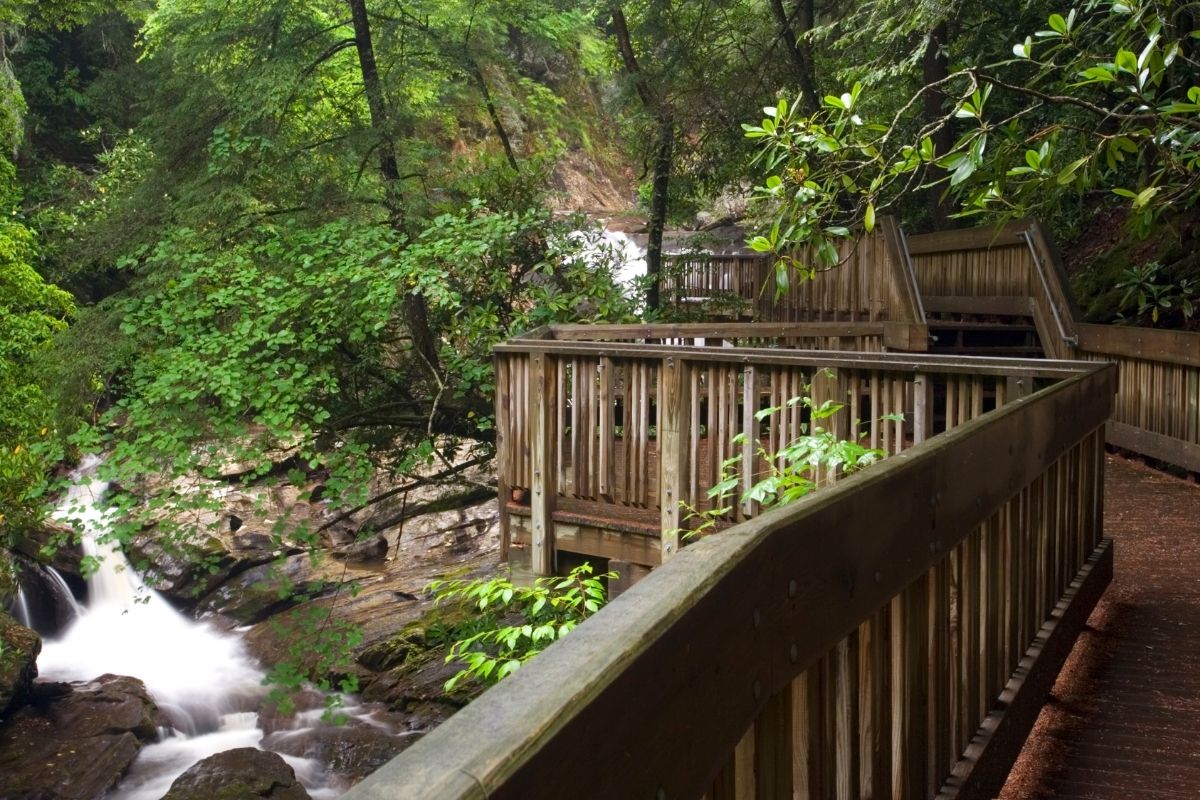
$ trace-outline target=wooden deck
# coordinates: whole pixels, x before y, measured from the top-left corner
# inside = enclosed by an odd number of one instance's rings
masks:
[[[1200,473],[1200,335],[1081,324],[1049,236],[1035,223],[907,237],[889,221],[880,235],[848,244],[846,268],[797,287],[779,305],[756,309],[753,323],[547,327],[496,347],[498,482],[505,554],[514,568],[547,575],[590,557],[621,567],[625,592],[574,632],[351,791],[354,800],[443,797],[449,800],[651,797],[675,800],[1134,798],[1200,798],[1200,531],[1200,487],[1103,454],[1105,441],[1182,469]],[[846,481],[835,473],[809,498],[766,513],[749,500],[735,505],[721,534],[687,541],[681,504],[698,504],[727,462],[744,489],[760,474],[754,441],[773,452],[806,428],[801,395],[844,404],[848,416],[830,429],[840,438],[869,423],[869,441],[892,456]],[[734,295],[754,304],[767,262],[715,258],[686,267],[674,296]],[[1037,360],[979,357],[974,354],[1048,356]]]
[[[1200,487],[1117,457],[1107,459],[1105,531],[1116,543],[1114,579],[1068,660],[1002,794],[1002,800],[1028,800],[1032,798],[1077,798],[1081,800],[1181,800],[1200,797],[1200,745],[1195,734],[1200,720]]]

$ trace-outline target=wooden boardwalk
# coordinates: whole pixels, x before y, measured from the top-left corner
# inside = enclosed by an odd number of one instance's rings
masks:
[[[1200,587],[1200,487],[1110,455],[1106,483],[1106,534],[1115,540],[1114,579],[1069,658],[1001,796],[1002,800],[1037,798],[1170,800],[1200,797]]]

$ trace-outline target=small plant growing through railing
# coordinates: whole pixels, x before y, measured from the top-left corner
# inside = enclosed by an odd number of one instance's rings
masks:
[[[833,417],[844,409],[844,404],[830,399],[817,403],[807,394],[790,399],[782,405],[767,407],[756,412],[755,418],[760,424],[773,415],[802,406],[806,409],[809,421],[800,425],[801,434],[773,454],[759,442],[755,442],[756,455],[766,466],[766,474],[754,482],[740,497],[740,503],[754,503],[763,509],[790,503],[812,492],[818,487],[823,476],[844,476],[868,467],[886,456],[886,450],[864,446],[859,440],[842,439],[820,423]],[[721,480],[705,493],[711,507],[702,509],[681,501],[690,528],[681,532],[686,539],[712,532],[721,523],[728,521],[733,511],[731,500],[742,478],[737,471],[744,457],[740,452],[721,463]],[[881,417],[881,421],[903,421],[903,414],[889,414]],[[742,432],[732,438],[734,446],[746,444],[746,434]],[[857,419],[851,427],[856,431],[859,427]]]
[[[493,684],[519,669],[521,665],[567,634],[607,602],[606,581],[617,578],[615,571],[594,576],[591,564],[585,562],[562,577],[539,578],[529,587],[515,586],[507,575],[485,579],[461,579],[432,581],[427,588],[435,596],[435,603],[458,602],[474,613],[468,621],[457,626],[450,637],[459,637],[451,645],[445,662],[459,661],[463,667],[443,685],[448,694],[466,679],[485,685]]]

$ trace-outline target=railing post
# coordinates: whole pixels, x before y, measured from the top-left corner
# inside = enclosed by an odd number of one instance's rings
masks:
[[[500,527],[500,559],[503,564],[509,561],[511,538],[511,516],[508,509],[508,503],[512,499],[510,482],[513,476],[509,449],[513,443],[509,441],[511,410],[511,382],[508,357],[496,354],[492,357],[496,379],[495,412],[498,513]]]
[[[683,522],[680,500],[685,500],[683,489],[687,473],[686,426],[686,411],[691,407],[688,395],[687,369],[681,358],[669,357],[662,361],[659,373],[658,420],[659,474],[659,502],[661,509],[661,556],[664,563],[678,551],[680,534]]]
[[[561,422],[556,415],[558,386],[556,364],[552,356],[541,352],[535,352],[530,355],[531,409],[530,429],[531,449],[531,520],[532,526],[531,567],[534,575],[549,575],[554,573],[554,532],[553,513],[557,491],[555,453],[554,447],[557,435],[557,427]]]

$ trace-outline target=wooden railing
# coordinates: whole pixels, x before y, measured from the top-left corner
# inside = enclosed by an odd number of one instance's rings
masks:
[[[1019,221],[997,228],[979,228],[941,232],[908,237],[906,241],[920,293],[928,311],[1007,316],[1013,315],[1032,316],[1046,354],[1050,357],[1064,359],[1073,357],[1077,334],[1074,321],[1075,317],[1062,266],[1040,224],[1030,221]]]
[[[708,510],[707,492],[728,472],[736,473],[743,490],[768,470],[761,452],[775,453],[810,424],[807,408],[799,404],[760,420],[756,412],[807,394],[817,406],[829,399],[846,407],[824,426],[839,435],[894,454],[1028,393],[1041,381],[1055,380],[1077,368],[1061,362],[773,349],[762,346],[767,333],[756,332],[757,347],[702,347],[603,341],[643,335],[651,341],[675,340],[691,329],[593,326],[593,341],[568,341],[579,329],[543,331],[540,338],[518,340],[496,347],[498,477],[502,502],[502,551],[517,563],[527,562],[536,575],[555,572],[557,550],[653,568],[679,550],[679,534],[690,525],[686,509]],[[734,523],[759,513],[752,504],[736,504],[726,520]],[[801,341],[800,327],[758,326]],[[873,344],[877,336],[864,330],[862,346]],[[734,455],[742,457],[739,465],[725,466]],[[883,418],[900,414],[902,421]]]
[[[900,230],[892,218],[882,218],[875,232],[841,243],[838,267],[817,271],[810,280],[791,274],[785,291],[777,292],[774,260],[763,256],[694,254],[672,257],[666,271],[662,293],[665,302],[681,308],[715,301],[759,322],[872,322],[886,320],[915,323],[924,322],[918,290],[910,270]],[[795,256],[800,264],[818,266],[809,254]]]
[[[694,543],[511,677],[487,692],[346,795],[351,800],[406,798],[831,798],[991,797],[998,790],[1072,642],[1111,573],[1111,546],[1101,538],[1104,425],[1112,408],[1116,370],[1105,364],[1046,365],[1045,361],[957,368],[929,357],[838,354],[837,380],[871,379],[879,398],[910,391],[915,376],[945,374],[999,392],[1001,376],[1053,370],[1048,385],[1030,396],[1010,400],[910,447],[907,429],[893,439],[903,452],[814,494]],[[754,362],[748,353],[631,345],[626,353],[548,342],[501,350],[502,360],[529,364],[529,405],[540,409],[532,442],[546,451],[542,476],[533,475],[533,490],[555,495],[552,430],[559,364],[621,359],[631,374],[643,368],[663,398],[662,447],[687,439],[688,402],[673,403],[672,394],[694,390],[696,372],[810,370],[834,359],[782,353]],[[715,399],[720,380],[704,389]]]
[[[1114,362],[1119,370],[1119,381],[1114,413],[1108,434],[1112,444],[1200,473],[1200,334],[1140,328],[1085,324],[1078,326],[1080,339],[1078,357],[1090,360]]]

